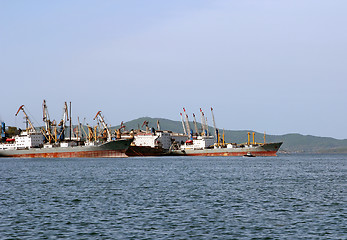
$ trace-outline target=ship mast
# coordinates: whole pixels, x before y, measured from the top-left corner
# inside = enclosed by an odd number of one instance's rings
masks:
[[[70,118],[68,119],[70,123],[70,142],[72,139],[72,121],[71,114],[72,116],[71,111],[71,101],[69,102],[70,106]]]

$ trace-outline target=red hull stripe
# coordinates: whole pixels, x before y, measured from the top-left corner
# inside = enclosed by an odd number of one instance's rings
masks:
[[[105,158],[110,157],[108,158],[121,157],[127,157],[124,150],[103,150],[99,151],[91,151],[71,152],[59,152],[45,153],[15,154],[7,157],[13,157],[34,158]]]
[[[187,153],[183,155],[185,156],[243,156],[247,154],[249,152],[215,152],[213,153]],[[250,153],[254,156],[276,156],[277,151],[261,151],[257,152],[252,152]]]

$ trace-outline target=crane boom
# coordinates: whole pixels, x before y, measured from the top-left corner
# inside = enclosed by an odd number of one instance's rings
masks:
[[[161,131],[159,119],[157,121],[157,130],[160,131]]]
[[[199,135],[199,133],[196,120],[195,115],[193,112],[193,117],[195,130],[197,135]]]
[[[183,108],[185,115],[186,125],[187,129],[187,133],[191,139],[191,136],[192,138],[191,133],[189,122],[188,116],[186,112],[185,108]]]
[[[187,135],[187,133],[184,122],[183,118],[182,113],[181,114],[180,112],[182,125],[185,135]]]
[[[60,131],[60,135],[59,133],[58,139],[63,140],[64,140],[65,136],[65,133],[64,133],[66,126],[66,122],[69,121],[69,117],[68,110],[67,102],[64,102],[63,115],[63,116],[59,124],[60,127],[61,125]]]
[[[108,135],[107,140],[110,141],[111,141],[111,134],[108,127],[107,126],[107,125],[104,120],[104,118],[101,114],[101,110],[100,112],[99,110],[94,118],[94,121],[98,116],[99,118],[99,119],[102,124],[104,128],[105,130],[106,128],[107,133],[107,137]]]
[[[43,120],[45,124],[46,131],[49,132],[51,131],[51,124],[49,115],[48,110],[46,103],[46,100],[43,100]]]
[[[215,140],[218,140],[218,131],[216,127],[215,118],[214,117],[213,108],[211,107],[212,118],[214,127],[215,135]]]
[[[205,125],[206,123],[205,127],[207,132],[207,136],[209,136],[209,130],[207,118],[206,116],[205,121]]]
[[[64,102],[64,108],[63,110],[64,114],[63,112],[62,124],[65,129],[66,126],[66,122],[69,121],[69,117],[68,110],[67,102]]]
[[[205,131],[204,120],[202,109],[200,108],[201,121],[202,133],[206,132]]]
[[[30,129],[28,128],[27,127],[27,131],[29,131],[31,129],[35,134],[36,132],[36,130],[33,125],[29,118],[29,117],[25,111],[24,109],[24,105],[21,105],[18,110],[16,114],[14,115],[17,116],[20,111],[21,110],[22,110],[25,116],[26,120],[29,124],[30,125]]]
[[[55,124],[52,123],[55,121],[50,121],[50,117],[48,112],[48,108],[46,102],[46,100],[43,100],[43,105],[42,103],[43,111],[43,121],[45,124],[45,129],[42,128],[41,131],[44,135],[48,142],[51,143],[53,139],[54,140],[56,141],[53,131],[52,127],[55,127]]]
[[[207,136],[207,132],[205,118],[204,114],[201,108],[200,107],[201,119],[201,123],[203,132],[205,135],[206,136]]]

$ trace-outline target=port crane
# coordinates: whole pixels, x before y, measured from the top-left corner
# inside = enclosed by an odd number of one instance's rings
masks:
[[[211,135],[209,133],[208,121],[206,116],[205,121],[206,126],[205,127],[207,132],[207,136]]]
[[[15,115],[16,117],[21,110],[22,110],[23,114],[25,115],[26,123],[26,131],[29,132],[29,130],[30,130],[35,133],[36,133],[36,130],[33,125],[24,109],[24,105],[21,105],[18,110],[16,114]],[[30,126],[30,128],[28,128],[28,123]]]
[[[185,116],[186,126],[187,133],[189,136],[190,139],[192,136],[189,124],[188,116],[186,112],[185,108],[183,108]]]
[[[66,126],[66,122],[71,120],[69,118],[67,102],[65,102],[64,105],[63,112],[63,116],[59,124],[57,125],[60,126],[60,133],[58,137],[58,139],[63,140],[64,140],[65,137],[64,134]]]
[[[213,108],[211,107],[212,118],[214,127],[215,135],[215,140],[219,142],[218,128],[217,130],[216,126],[215,119],[214,117]]]
[[[45,128],[46,132],[51,132],[51,123],[49,115],[48,110],[46,103],[46,100],[43,100],[43,105],[42,103],[43,111],[43,121],[45,124]]]
[[[209,135],[208,132],[207,122],[207,118],[205,118],[205,116],[201,108],[200,109],[201,117],[201,121],[203,133],[206,137],[207,136]]]
[[[56,141],[56,137],[52,134],[52,126],[56,125],[55,124],[55,121],[52,122],[50,119],[49,113],[48,112],[48,108],[46,102],[46,100],[43,100],[43,105],[42,103],[43,111],[43,121],[45,124],[45,129],[41,128],[41,131],[48,142],[51,143],[53,139]]]
[[[87,142],[90,143],[94,141],[97,141],[97,126],[94,127],[94,129],[90,126],[88,124],[87,122],[87,125],[86,125],[88,129],[88,135],[84,129],[83,127],[82,129],[86,135]]]
[[[146,127],[146,133],[150,132],[149,131],[149,127],[148,126],[149,122],[145,120],[142,125],[141,128],[144,126]]]
[[[181,117],[182,126],[184,131],[184,134],[187,135],[187,133],[184,122],[182,113],[180,113]]]
[[[161,131],[160,124],[159,120],[157,120],[157,130],[160,131]]]
[[[83,137],[83,133],[82,131],[86,132],[84,130],[84,127],[82,127],[82,123],[80,122],[79,117],[77,117],[78,125],[77,140],[81,140],[84,136]]]
[[[98,111],[95,117],[94,116],[94,121],[97,117],[101,123],[106,131],[107,135],[107,141],[111,141],[111,134],[108,127],[107,126],[107,125],[104,120],[104,118],[101,113],[101,111]]]
[[[116,139],[121,139],[121,131],[123,128],[124,130],[126,126],[124,124],[122,120],[120,127],[116,130],[115,131],[116,135]]]
[[[195,115],[193,112],[193,118],[195,130],[197,135],[199,135],[199,133],[196,120]]]

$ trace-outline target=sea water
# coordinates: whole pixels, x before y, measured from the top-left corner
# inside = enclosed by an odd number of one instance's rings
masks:
[[[204,239],[347,239],[347,155],[279,155],[279,157],[259,157],[253,158],[231,157],[159,157],[111,159],[26,159],[4,158],[0,159],[0,239]]]

